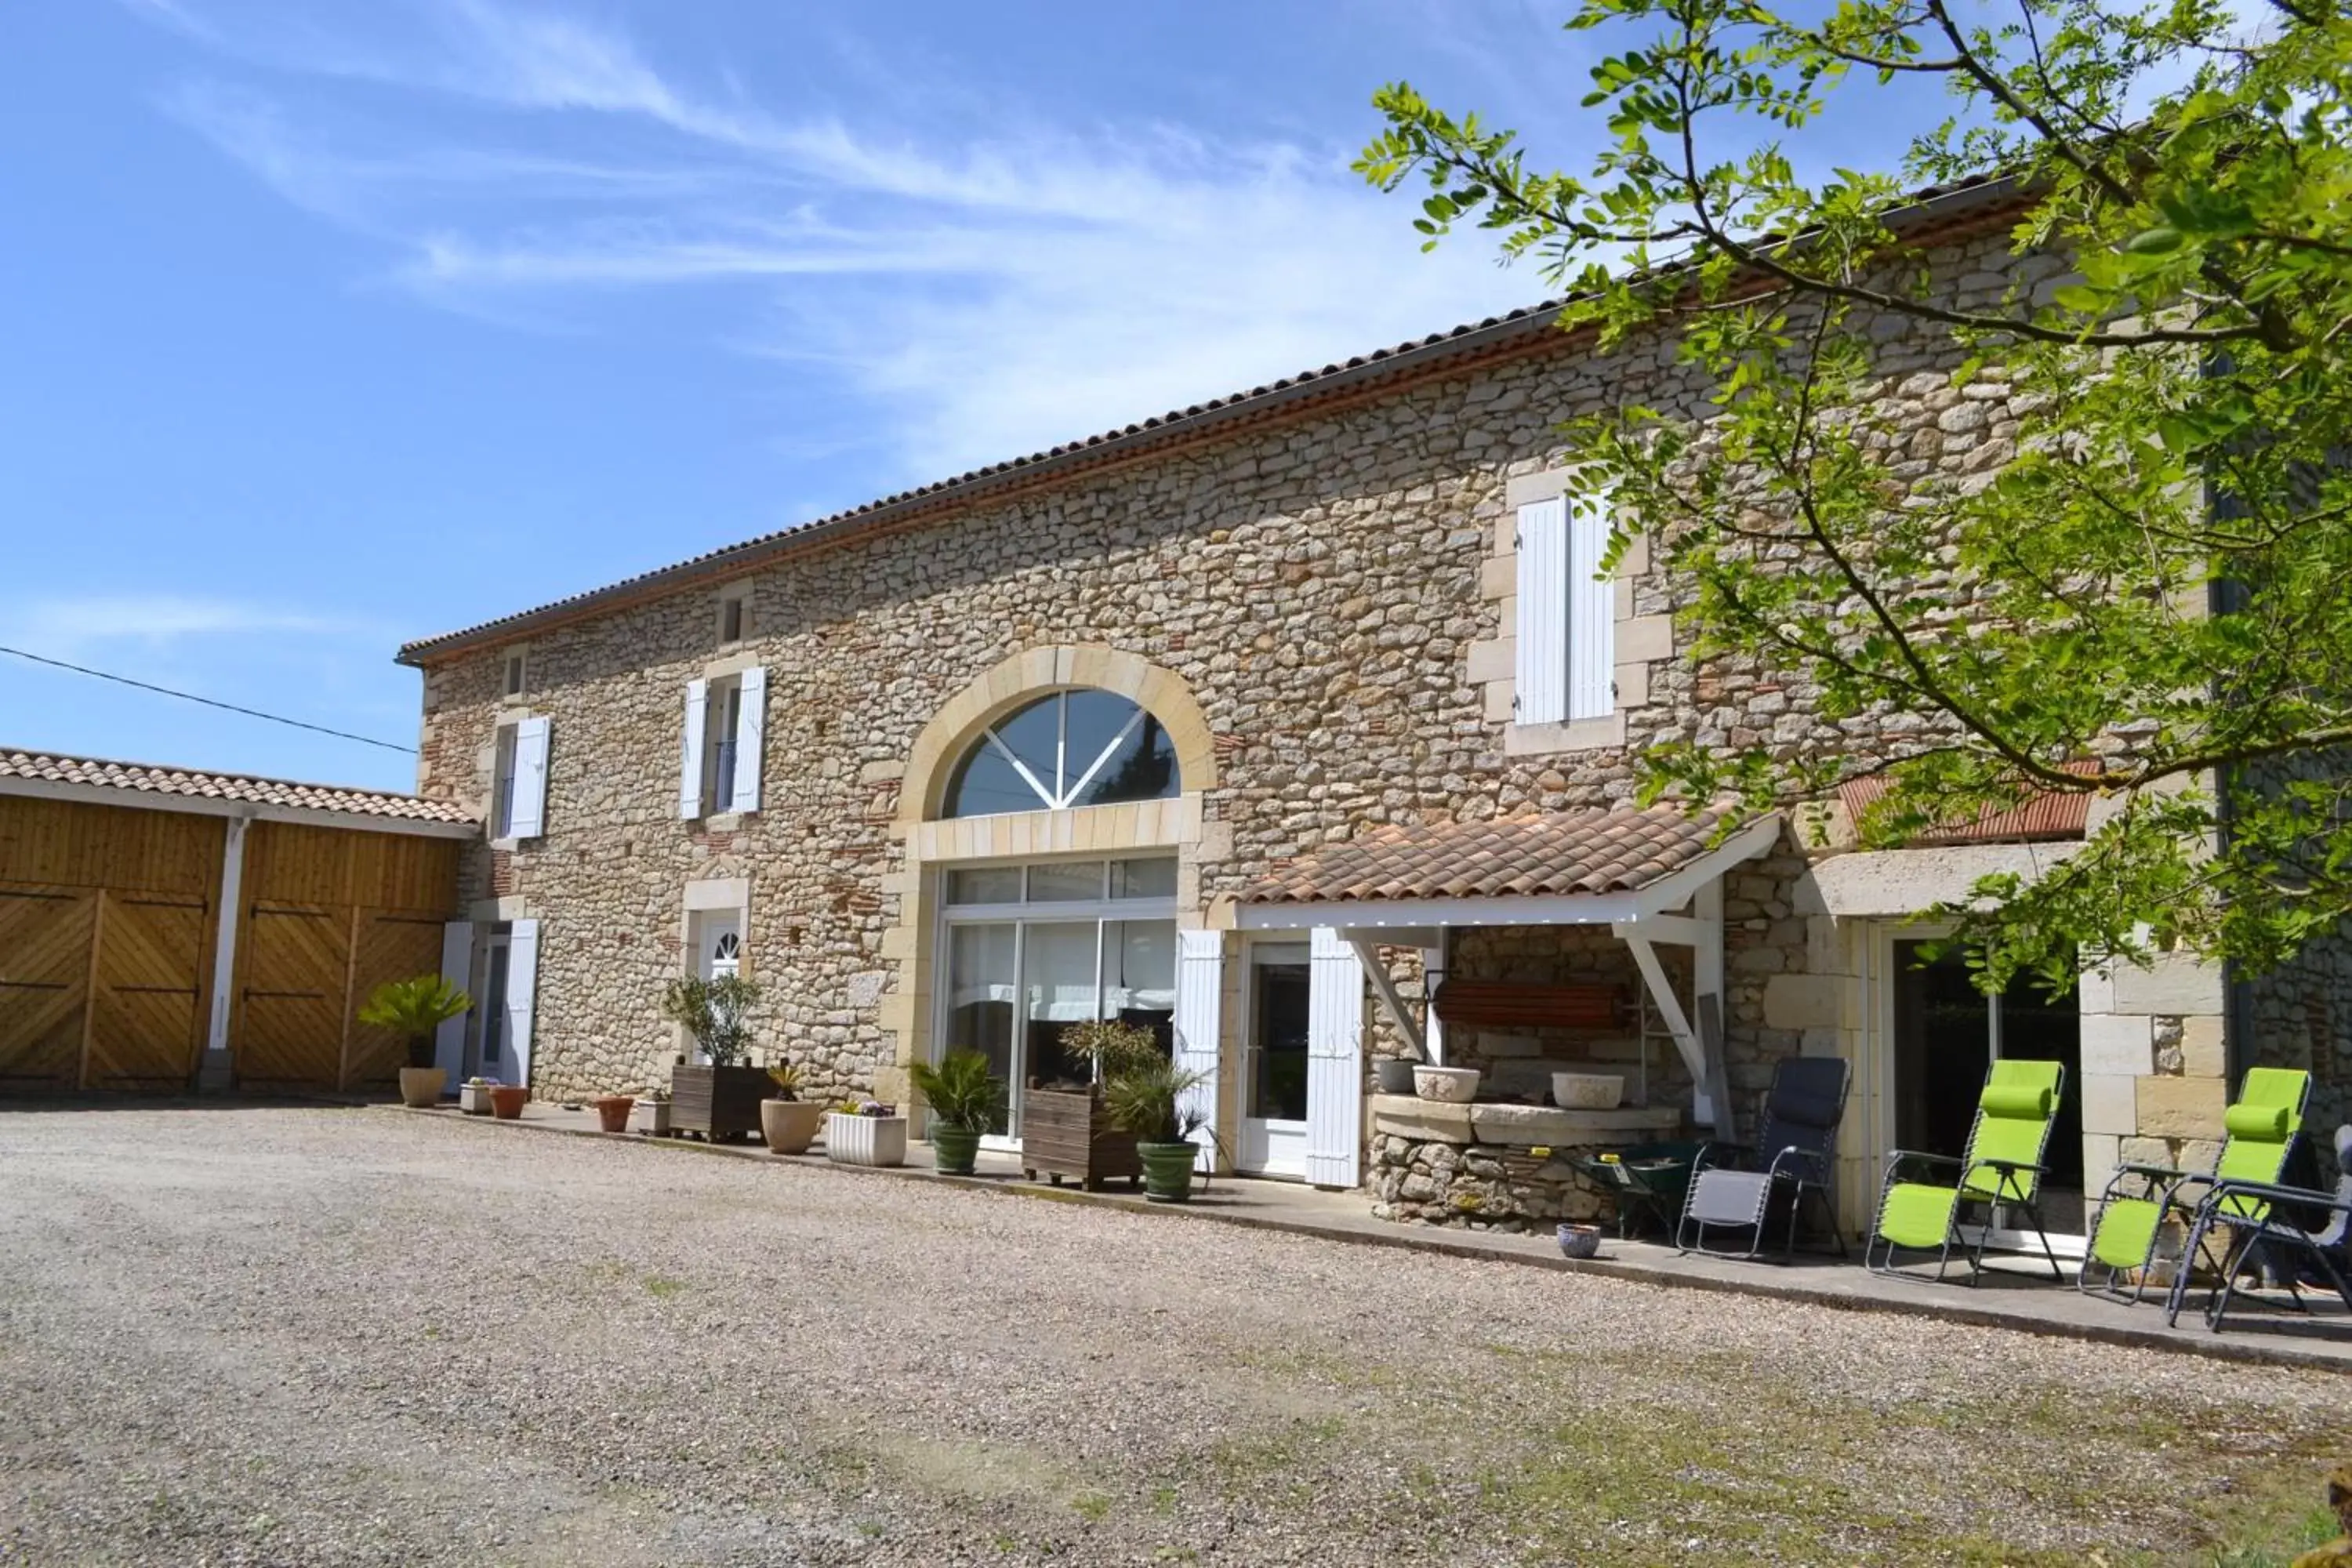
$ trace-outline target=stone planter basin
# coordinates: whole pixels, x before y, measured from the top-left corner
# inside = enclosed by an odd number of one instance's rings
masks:
[[[1572,1110],[1609,1110],[1617,1108],[1622,1101],[1624,1079],[1622,1074],[1600,1074],[1563,1071],[1551,1074],[1551,1097],[1557,1108]]]
[[[1415,1095],[1423,1100],[1449,1104],[1466,1104],[1474,1100],[1482,1075],[1479,1069],[1423,1066],[1415,1068],[1413,1075]]]

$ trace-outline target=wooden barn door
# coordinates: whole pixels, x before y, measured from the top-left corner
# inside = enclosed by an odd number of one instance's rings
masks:
[[[242,1082],[333,1086],[340,1082],[352,952],[350,912],[342,910],[257,903],[251,907],[240,949],[236,1073]]]
[[[209,901],[162,894],[103,894],[84,1087],[165,1092],[188,1087],[202,1044],[205,959],[212,918]]]
[[[37,1092],[73,1089],[79,1084],[98,895],[91,890],[0,887],[0,1091]]]
[[[359,915],[357,938],[351,967],[350,1031],[341,1087],[352,1090],[395,1085],[399,1069],[407,1064],[407,1040],[392,1033],[360,1025],[355,1015],[374,990],[383,983],[441,973],[445,921],[440,915],[362,910]]]

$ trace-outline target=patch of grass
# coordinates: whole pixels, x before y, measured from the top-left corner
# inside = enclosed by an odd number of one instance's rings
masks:
[[[1099,1523],[1108,1517],[1114,1505],[1111,1498],[1100,1492],[1081,1492],[1070,1500],[1070,1507],[1090,1523]]]
[[[682,1280],[655,1274],[648,1274],[643,1277],[642,1283],[647,1292],[658,1299],[667,1299],[677,1296],[688,1289],[687,1283]]]
[[[1178,1488],[1169,1485],[1163,1485],[1154,1488],[1150,1497],[1150,1509],[1154,1514],[1163,1518],[1172,1516],[1176,1510],[1180,1496]]]

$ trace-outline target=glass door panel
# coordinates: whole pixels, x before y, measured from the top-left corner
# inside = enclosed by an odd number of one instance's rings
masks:
[[[1098,1018],[1097,956],[1101,934],[1100,921],[1036,922],[1023,925],[1022,989],[1023,1057],[1016,1082],[1076,1080],[1086,1076],[1083,1064],[1071,1061],[1061,1048],[1060,1035],[1069,1025]]]
[[[1019,1084],[1014,1058],[1014,1015],[1017,994],[1017,927],[1010,924],[974,925],[950,927],[949,966],[950,994],[944,1044],[945,1050],[975,1049],[988,1058],[992,1071],[1009,1084]],[[1004,1117],[989,1131],[1001,1135],[1010,1131]]]
[[[1116,921],[1104,922],[1102,942],[1102,1016],[1151,1029],[1164,1050],[1173,1050],[1176,927],[1174,921]]]

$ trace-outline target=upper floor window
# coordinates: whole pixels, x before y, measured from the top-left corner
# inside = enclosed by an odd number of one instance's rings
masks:
[[[1614,709],[1615,587],[1600,571],[1611,531],[1605,502],[1560,496],[1521,506],[1517,514],[1517,616],[1514,719],[1522,725],[1558,723],[1608,717]]]
[[[748,590],[739,588],[723,593],[719,603],[719,640],[723,646],[740,643],[748,636],[749,597]]]
[[[523,695],[527,687],[527,653],[521,650],[514,650],[506,655],[503,675],[503,694],[508,697],[518,697]]]
[[[1173,743],[1157,720],[1133,700],[1095,689],[1055,692],[1015,710],[989,727],[958,763],[947,789],[943,816],[959,817],[1173,798],[1181,789]]]
[[[765,667],[753,667],[735,674],[692,680],[687,688],[681,753],[680,815],[684,819],[760,810],[764,729]]]

